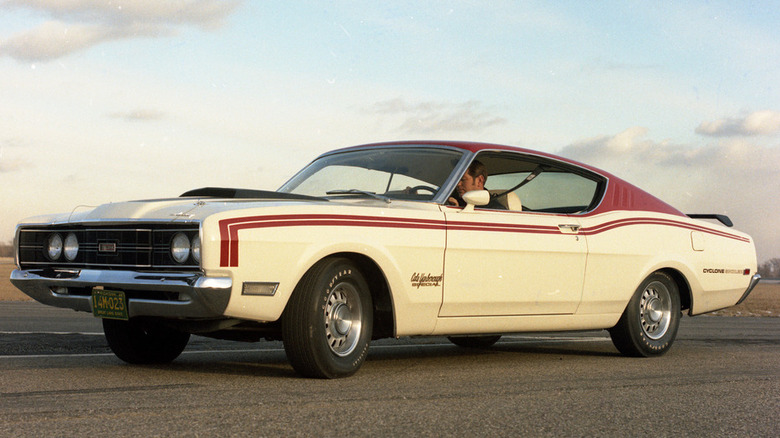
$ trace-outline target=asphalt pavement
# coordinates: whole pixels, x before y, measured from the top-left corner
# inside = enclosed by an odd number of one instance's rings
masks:
[[[458,348],[440,337],[390,339],[374,342],[364,367],[353,377],[330,381],[298,378],[287,364],[281,342],[239,343],[194,337],[184,354],[167,366],[130,366],[111,355],[101,334],[100,321],[90,315],[31,303],[0,303],[0,436],[90,436],[107,434],[125,436],[469,436],[615,436],[638,435],[671,436],[775,436],[780,428],[780,318],[686,317],[682,321],[677,342],[666,356],[650,359],[624,358],[616,352],[605,331],[578,333],[541,333],[505,336],[494,348],[479,350]]]

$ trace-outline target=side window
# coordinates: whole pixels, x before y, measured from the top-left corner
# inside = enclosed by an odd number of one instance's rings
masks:
[[[531,182],[515,191],[529,211],[536,211],[562,213],[574,213],[586,211],[592,203],[598,188],[598,182],[588,179],[576,174],[563,171],[547,171],[541,173]]]
[[[595,206],[603,195],[604,179],[584,169],[542,158],[504,152],[485,152],[476,157],[487,167],[488,176],[485,186],[492,194],[497,195],[509,191],[521,201],[523,211],[570,214],[587,211]]]

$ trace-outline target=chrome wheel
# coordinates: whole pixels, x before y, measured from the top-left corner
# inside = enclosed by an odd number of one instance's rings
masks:
[[[675,339],[681,316],[681,310],[680,289],[674,278],[669,274],[660,271],[652,274],[641,283],[630,300],[617,324],[609,330],[613,343],[622,354],[629,356],[645,357],[662,355],[669,350]]]
[[[299,373],[308,377],[331,378],[345,377],[355,373],[366,358],[373,331],[373,307],[371,291],[365,278],[358,268],[351,260],[340,257],[329,257],[315,264],[304,276],[296,287],[282,316],[281,327],[285,351],[292,366]]]
[[[662,338],[666,333],[669,327],[671,319],[671,295],[667,287],[658,280],[647,285],[642,294],[639,303],[639,317],[641,326],[643,331],[648,338],[655,340]]]
[[[325,332],[328,344],[332,352],[341,357],[346,356],[353,352],[357,345],[360,338],[362,326],[362,310],[357,290],[351,283],[342,282],[335,285],[328,296],[324,312]]]

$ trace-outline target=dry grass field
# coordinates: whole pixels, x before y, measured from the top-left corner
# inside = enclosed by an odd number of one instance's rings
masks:
[[[30,300],[29,297],[14,287],[10,282],[10,277],[11,271],[15,268],[12,258],[0,258],[0,301],[17,301]]]
[[[769,316],[780,317],[780,284],[774,283],[760,283],[747,300],[740,305],[713,313],[714,315],[733,316]],[[10,274],[14,267],[12,258],[0,258],[0,301],[20,301],[29,300],[31,299],[14,287],[9,280]]]

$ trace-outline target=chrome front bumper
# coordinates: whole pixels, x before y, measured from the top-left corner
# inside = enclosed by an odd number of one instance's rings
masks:
[[[44,304],[73,309],[79,311],[92,312],[92,302],[91,289],[95,287],[126,291],[129,317],[146,316],[173,318],[217,318],[222,317],[229,301],[232,287],[232,279],[228,277],[208,277],[200,273],[149,273],[143,272],[78,269],[72,270],[17,270],[12,271],[10,280],[15,286],[34,299]]]
[[[750,283],[748,287],[739,300],[736,304],[737,305],[742,303],[749,295],[755,287],[759,282],[761,278],[760,274],[755,274],[752,278]]]

